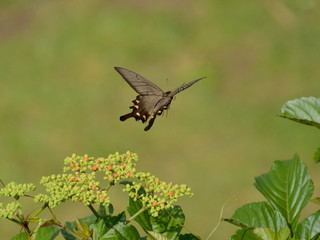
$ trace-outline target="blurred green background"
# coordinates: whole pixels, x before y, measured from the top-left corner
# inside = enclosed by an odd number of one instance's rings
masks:
[[[230,217],[233,211],[247,202],[264,200],[253,186],[254,177],[269,170],[274,160],[290,159],[296,152],[309,167],[316,186],[315,195],[319,196],[319,166],[312,162],[313,153],[319,145],[319,132],[314,128],[302,125],[277,117],[282,104],[289,100],[305,96],[319,97],[320,55],[320,10],[318,1],[235,0],[177,1],[138,1],[74,1],[8,1],[0,1],[0,154],[1,158],[0,177],[6,183],[11,181],[38,183],[41,177],[61,172],[64,158],[73,153],[98,157],[128,150],[138,153],[140,160],[137,169],[155,174],[162,180],[188,184],[195,194],[193,198],[185,198],[180,202],[186,215],[186,224],[194,233],[206,238],[218,220],[222,204],[232,196],[236,195],[239,201],[232,201],[225,209],[223,216]],[[208,77],[177,96],[171,107],[167,117],[158,118],[150,132],[143,132],[144,125],[131,119],[125,122],[119,122],[119,116],[130,111],[129,107],[136,94],[112,67],[121,66],[137,72],[153,81],[164,90],[173,89],[187,82],[203,76]],[[89,214],[89,210],[80,205],[67,203],[54,210],[60,221],[73,220]],[[0,219],[1,239],[8,239],[21,230],[14,223]],[[236,228],[226,223],[222,223],[212,239],[227,239]],[[127,200],[124,193],[113,191],[112,199],[115,203],[116,213],[123,209]],[[311,203],[303,216],[319,208]],[[27,201],[27,206],[33,205]]]

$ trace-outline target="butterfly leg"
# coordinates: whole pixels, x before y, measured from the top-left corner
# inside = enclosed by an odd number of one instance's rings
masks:
[[[155,113],[151,118],[148,125],[144,130],[144,131],[148,131],[152,126],[154,122],[157,115]]]

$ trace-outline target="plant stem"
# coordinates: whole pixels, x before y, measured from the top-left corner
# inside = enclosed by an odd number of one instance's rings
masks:
[[[93,213],[97,218],[101,218],[101,217],[98,213],[93,207],[91,204],[89,205],[88,206]]]
[[[6,187],[6,186],[2,180],[0,178],[0,183],[4,186],[2,187]]]
[[[143,206],[142,208],[131,217],[127,220],[127,223],[131,222],[133,220],[140,214],[147,209],[147,208]]]
[[[20,225],[24,224],[22,222],[15,219],[7,219],[19,225]]]
[[[205,240],[208,240],[211,236],[216,230],[220,224],[223,220],[222,215],[223,215],[223,211],[226,204],[228,204],[231,200],[235,200],[238,199],[234,196],[230,198],[222,205],[222,206],[220,214],[219,220],[215,227],[209,235]]]
[[[77,239],[83,239],[80,237],[72,231],[69,229],[63,226],[59,223],[56,223],[56,227],[57,226],[63,229],[69,233]]]
[[[34,217],[37,217],[47,206],[47,204],[44,204],[34,215]]]

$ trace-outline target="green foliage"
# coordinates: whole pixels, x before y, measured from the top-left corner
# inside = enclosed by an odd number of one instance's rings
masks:
[[[318,148],[314,155],[314,160],[316,163],[320,162],[320,148]]]
[[[232,215],[231,219],[223,219],[226,221],[242,228],[235,233],[231,238],[233,240],[244,239],[242,240],[256,239],[267,240],[271,239],[280,240],[295,239],[304,240],[317,239],[320,235],[320,211],[314,213],[299,223],[299,218],[302,211],[312,197],[314,186],[306,165],[300,159],[296,154],[291,160],[275,161],[269,172],[256,177],[254,185],[266,198],[267,202],[251,203],[247,204],[240,208]],[[300,123],[314,126],[320,128],[320,99],[311,97],[292,100],[283,105],[281,109],[282,117],[290,119]],[[319,148],[315,155],[315,161],[318,162],[319,156]],[[316,198],[311,201],[318,203],[320,198]]]
[[[183,196],[192,196],[190,189],[185,185],[180,185],[164,182],[149,173],[137,172],[135,168],[138,159],[137,155],[128,152],[124,154],[112,154],[105,158],[94,158],[86,156],[78,156],[74,155],[70,158],[66,158],[63,173],[42,178],[41,182],[46,188],[48,195],[39,194],[34,197],[25,193],[36,190],[33,184],[21,184],[11,183],[0,189],[0,196],[14,198],[14,202],[8,203],[3,209],[3,203],[0,203],[0,216],[16,223],[23,227],[25,232],[17,235],[13,239],[27,239],[31,238],[47,240],[54,239],[60,232],[66,240],[85,239],[103,239],[124,240],[128,239],[137,240],[141,239],[139,232],[130,222],[135,220],[149,236],[160,236],[164,239],[177,239],[184,224],[184,215],[181,208],[172,204]],[[81,219],[61,225],[50,209],[68,200],[81,202],[90,208],[93,214]],[[108,190],[117,183],[125,186],[124,192],[128,192],[129,200],[127,210],[131,217],[127,219],[125,211],[113,216],[113,207],[110,202]],[[20,197],[33,197],[36,203],[42,202],[43,206],[32,216],[24,217],[21,208]],[[38,216],[46,208],[52,213],[52,219],[43,219]],[[37,223],[38,227],[32,230],[29,223]],[[93,206],[97,204],[101,205],[97,211]]]
[[[283,161],[276,161],[269,172],[256,178],[255,186],[265,197],[268,202],[250,203],[245,205],[237,210],[230,219],[227,219],[227,221],[252,232],[259,239],[288,239],[289,236],[300,237],[296,239],[311,239],[306,237],[307,233],[312,236],[308,231],[312,232],[318,230],[316,226],[320,224],[320,219],[317,214],[312,215],[298,224],[299,217],[303,209],[311,198],[313,191],[313,184],[310,178],[310,175],[304,163],[303,163],[296,154],[292,159]],[[240,233],[236,233],[234,239],[236,239]]]
[[[271,205],[281,213],[291,227],[292,231],[295,231],[300,214],[303,209],[311,198],[314,189],[313,184],[306,166],[299,158],[296,154],[291,160],[281,161],[276,161],[269,172],[256,178],[255,186],[266,198]]]
[[[291,120],[304,124],[314,126],[318,128],[320,128],[320,98],[311,97],[305,98],[307,97],[302,97],[302,98],[289,101],[282,106],[281,109],[281,117],[290,119]]]

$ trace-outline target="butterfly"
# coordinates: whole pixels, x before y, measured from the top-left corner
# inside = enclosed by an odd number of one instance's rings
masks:
[[[151,128],[155,120],[157,115],[161,115],[164,110],[168,109],[174,96],[178,93],[188,88],[205,77],[201,78],[192,81],[172,91],[163,92],[159,87],[152,82],[140,75],[132,71],[119,67],[114,68],[139,95],[132,102],[135,104],[129,108],[133,109],[131,113],[126,114],[120,117],[120,121],[124,121],[130,117],[134,117],[136,121],[141,120],[144,124],[148,119],[151,116],[150,120],[147,126],[144,130],[147,131]]]

